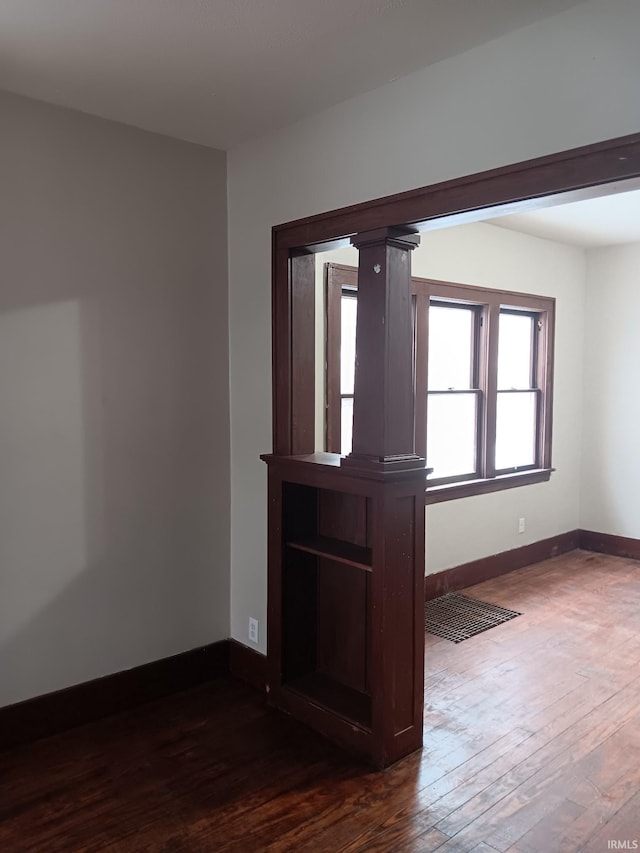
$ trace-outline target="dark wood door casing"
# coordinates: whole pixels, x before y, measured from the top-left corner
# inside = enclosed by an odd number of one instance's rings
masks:
[[[273,451],[280,455],[313,453],[314,415],[312,395],[293,391],[312,388],[314,381],[312,359],[297,350],[297,346],[312,347],[315,331],[313,310],[298,294],[292,311],[293,290],[307,277],[312,253],[344,245],[357,233],[380,228],[408,227],[413,231],[426,229],[430,221],[447,217],[452,225],[478,218],[479,210],[510,204],[510,212],[521,212],[561,201],[565,203],[600,193],[599,188],[615,182],[640,178],[640,134],[635,134],[448,181],[279,225],[273,228],[273,319]]]
[[[262,457],[269,467],[268,518],[269,542],[267,691],[271,705],[290,713],[382,769],[422,745],[423,724],[425,462],[414,453],[410,250],[417,244],[416,230],[430,219],[450,215],[459,217],[487,206],[542,198],[640,174],[640,139],[638,135],[446,183],[276,227],[273,232],[273,453]],[[315,250],[347,236],[359,249],[360,301],[357,320],[353,450],[349,457],[315,452]]]

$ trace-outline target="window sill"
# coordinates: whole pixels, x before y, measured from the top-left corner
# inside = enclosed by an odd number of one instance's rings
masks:
[[[548,481],[554,468],[535,469],[517,473],[500,475],[490,479],[472,480],[437,486],[427,487],[425,498],[426,505],[518,487]]]

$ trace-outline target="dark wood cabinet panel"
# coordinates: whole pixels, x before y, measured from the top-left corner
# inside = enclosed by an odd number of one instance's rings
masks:
[[[327,453],[305,457],[263,456],[269,467],[269,544],[268,695],[270,704],[287,711],[378,767],[385,767],[422,745],[424,627],[421,616],[424,599],[424,469],[381,473],[373,471],[355,473]]]
[[[286,306],[288,317],[274,320],[275,360],[294,374],[275,422],[276,454],[263,457],[269,467],[268,697],[271,704],[295,716],[379,767],[385,767],[422,746],[424,628],[422,619],[425,545],[424,492],[427,471],[424,460],[414,453],[412,309],[410,255],[420,238],[408,229],[384,228],[354,237],[360,255],[352,452],[345,457],[327,453],[309,453],[311,394],[315,379],[309,342],[313,334],[309,257],[290,255],[286,299],[273,294],[276,314]],[[277,406],[282,378],[274,371]],[[305,340],[298,359],[296,341]]]

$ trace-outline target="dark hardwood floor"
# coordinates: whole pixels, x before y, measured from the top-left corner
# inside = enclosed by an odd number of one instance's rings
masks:
[[[640,841],[640,562],[577,551],[473,587],[471,594],[522,612],[522,616],[458,645],[426,636],[425,748],[383,773],[372,772],[291,720],[265,708],[262,697],[240,684],[222,680],[0,755],[0,849],[1,853],[66,851],[263,851],[451,851],[546,853],[616,849],[608,842]]]

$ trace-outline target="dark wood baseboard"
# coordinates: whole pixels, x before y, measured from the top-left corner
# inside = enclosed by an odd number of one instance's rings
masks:
[[[570,551],[579,547],[579,530],[569,532],[458,566],[433,575],[426,575],[425,580],[425,600],[429,600],[453,591],[459,590],[512,571]]]
[[[234,640],[226,640],[15,704],[0,709],[0,750],[51,735],[136,706],[172,693],[191,688],[215,678],[230,674],[262,692],[266,687],[266,656]],[[570,551],[576,548],[640,560],[640,540],[584,530],[576,530],[468,563],[425,578],[425,599],[431,599]]]
[[[609,534],[583,530],[578,530],[579,538],[579,547],[582,549],[602,553],[613,556],[617,556],[640,560],[640,540],[636,539]]]
[[[265,692],[266,676],[266,666],[267,660],[266,656],[232,639],[229,641],[230,647],[230,671],[233,676],[243,681],[261,692]]]
[[[4,749],[57,733],[133,707],[169,694],[193,687],[229,673],[230,642],[225,640],[160,660],[8,706],[0,708],[0,749]]]

